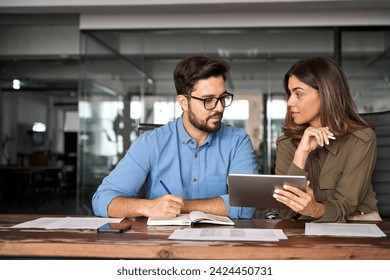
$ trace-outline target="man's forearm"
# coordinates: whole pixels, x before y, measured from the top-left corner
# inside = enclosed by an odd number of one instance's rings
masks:
[[[148,200],[134,198],[122,197],[115,197],[111,202],[108,207],[108,216],[111,217],[126,218],[133,217],[146,216],[145,213],[145,208]]]
[[[182,210],[182,213],[188,213],[192,211],[200,211],[208,213],[217,215],[228,216],[229,214],[225,204],[222,198],[218,197],[214,197],[216,198],[207,199],[189,200],[184,200],[184,206]]]

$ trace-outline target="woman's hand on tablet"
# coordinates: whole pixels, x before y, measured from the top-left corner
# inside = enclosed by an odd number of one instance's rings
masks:
[[[293,210],[294,212],[317,219],[321,218],[324,214],[325,208],[323,204],[318,202],[315,200],[313,191],[310,187],[309,183],[311,182],[307,181],[306,192],[299,189],[293,186],[288,185],[284,185],[282,189],[275,189],[273,197],[278,201],[284,204]]]

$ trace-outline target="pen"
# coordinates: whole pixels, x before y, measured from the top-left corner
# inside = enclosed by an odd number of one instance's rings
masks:
[[[163,182],[161,179],[160,182],[161,184],[168,194],[172,194],[170,190],[168,188]]]

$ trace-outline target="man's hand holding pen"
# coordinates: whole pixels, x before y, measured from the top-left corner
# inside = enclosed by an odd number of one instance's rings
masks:
[[[181,213],[184,206],[184,202],[182,198],[173,194],[165,184],[164,182],[160,180],[161,185],[167,193],[167,194],[158,198],[148,201],[148,217],[157,218],[174,218]]]
[[[170,194],[165,195],[152,200],[147,200],[147,216],[154,218],[174,218],[182,212],[182,208],[184,207],[184,203],[182,198],[178,196]]]

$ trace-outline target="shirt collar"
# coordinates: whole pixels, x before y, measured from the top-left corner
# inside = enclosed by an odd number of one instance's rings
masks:
[[[192,139],[188,134],[185,129],[182,121],[182,117],[181,115],[178,119],[177,123],[177,127],[180,139],[181,142],[186,143],[190,142]]]
[[[342,138],[344,139],[331,140],[330,138],[330,145],[325,145],[328,151],[329,151],[333,154],[336,155],[338,151],[341,147],[340,148],[341,143],[344,143],[350,137],[354,136],[359,138],[363,140],[364,141],[369,141],[370,139],[370,137],[361,130],[354,130],[356,131],[352,131],[346,136]]]
[[[182,117],[181,115],[178,119],[178,121],[177,126],[180,139],[181,142],[186,144],[190,142],[190,141],[194,141],[188,134],[185,129],[182,121]],[[215,133],[209,133],[205,141],[201,146],[208,145],[210,144],[215,136]]]
[[[331,153],[334,155],[336,155],[338,151],[340,143],[340,141],[336,140],[329,139],[329,145],[326,145],[325,143],[324,148],[326,149]]]

